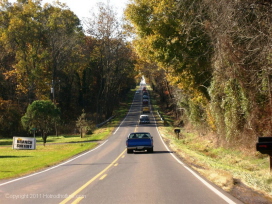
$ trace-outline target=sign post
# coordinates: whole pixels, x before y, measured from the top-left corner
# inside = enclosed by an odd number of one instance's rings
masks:
[[[180,137],[179,138],[180,130],[181,129],[174,129],[175,134],[176,133],[178,141]]]
[[[37,129],[38,128],[33,128],[31,129],[33,132],[33,136],[35,139],[35,133]]]

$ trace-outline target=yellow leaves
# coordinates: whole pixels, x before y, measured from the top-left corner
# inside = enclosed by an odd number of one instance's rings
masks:
[[[4,75],[6,80],[14,76],[16,76],[16,70],[14,69],[12,70],[2,74]]]
[[[161,15],[166,13],[165,12],[169,10],[169,8],[173,6],[174,4],[175,3],[171,0],[161,0],[159,1],[153,0],[154,13]]]
[[[167,81],[169,81],[172,86],[177,87],[185,94],[195,103],[198,104],[207,104],[207,99],[199,89],[195,83],[194,78],[192,74],[189,69],[185,69],[181,71],[177,72],[178,71],[174,71],[174,69],[170,67],[168,67],[166,75]]]

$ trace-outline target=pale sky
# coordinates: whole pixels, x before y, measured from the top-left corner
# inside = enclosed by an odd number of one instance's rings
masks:
[[[91,13],[93,12],[92,9],[97,8],[96,4],[99,2],[102,2],[106,4],[109,3],[110,6],[113,6],[114,10],[116,10],[120,16],[122,15],[124,8],[125,10],[126,5],[128,2],[128,0],[58,0],[61,2],[67,4],[71,11],[72,10],[82,21],[82,18],[86,17],[90,17]],[[51,3],[55,0],[43,0],[43,3],[47,2],[50,3]]]
[[[102,2],[106,4],[109,3],[110,6],[114,6],[113,7],[116,12],[118,12],[118,17],[121,17],[122,14],[124,9],[126,8],[126,4],[127,4],[129,0],[58,0],[62,3],[65,3],[70,9],[72,11],[82,20],[83,18],[90,17],[93,12],[93,9],[98,7],[96,6],[98,2]],[[42,3],[48,3],[52,4],[55,0],[42,0]],[[9,0],[9,2],[14,2],[17,0]]]

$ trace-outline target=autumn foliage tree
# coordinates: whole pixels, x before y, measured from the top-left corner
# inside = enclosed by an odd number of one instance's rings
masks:
[[[113,111],[118,104],[124,91],[129,89],[133,86],[135,86],[134,79],[135,74],[133,64],[134,61],[132,49],[129,42],[126,42],[126,39],[122,29],[122,24],[118,20],[116,14],[111,6],[100,3],[98,6],[98,13],[94,14],[92,18],[88,18],[85,22],[87,28],[87,32],[90,37],[88,37],[90,51],[92,56],[91,58],[90,65],[86,70],[96,76],[92,78],[94,83],[98,85],[95,90],[96,92],[95,98],[96,106],[96,114],[103,119],[108,118],[113,115]]]
[[[156,69],[164,69],[164,77],[170,84],[172,92],[172,101],[173,107],[179,107],[191,123],[196,127],[209,127],[209,131],[217,133],[219,143],[223,144],[236,142],[241,139],[248,142],[247,146],[253,147],[256,136],[271,135],[272,130],[271,113],[272,102],[271,85],[271,10],[272,6],[271,1],[264,0],[260,1],[253,0],[237,1],[233,0],[229,1],[200,0],[194,1],[187,0],[183,1],[165,0],[160,1],[134,0],[127,6],[126,15],[131,25],[131,30],[136,36],[134,47],[139,57],[149,63],[157,63]],[[156,77],[152,73],[150,81],[156,81]]]
[[[0,99],[5,104],[11,103],[18,115],[24,114],[27,106],[36,100],[50,100],[61,109],[62,124],[66,126],[65,131],[74,130],[76,118],[82,109],[86,110],[93,121],[98,122],[104,120],[113,114],[119,103],[129,90],[134,86],[133,53],[129,43],[125,39],[119,24],[113,15],[113,11],[102,6],[98,21],[94,21],[88,25],[96,26],[93,34],[84,32],[79,19],[66,5],[57,1],[52,4],[43,2],[39,0],[18,0],[12,4],[5,0],[1,0],[0,5],[0,87]],[[1,109],[2,116],[7,114],[6,110]],[[6,123],[11,125],[12,120]],[[0,129],[0,134],[5,133]]]
[[[3,61],[5,66],[3,72],[6,79],[12,80],[16,85],[16,91],[23,100],[30,101],[38,99],[48,99],[50,96],[50,90],[52,87],[52,81],[60,80],[63,75],[68,73],[74,75],[75,70],[79,69],[85,61],[81,51],[81,42],[83,42],[84,37],[80,27],[79,19],[66,7],[60,3],[53,6],[49,4],[45,4],[43,8],[40,1],[19,1],[11,5],[4,1],[1,4],[3,9],[1,11],[1,36],[0,40],[5,56],[11,55],[13,58],[4,59],[13,61],[7,62]]]
[[[134,42],[134,46],[139,56],[143,59],[150,63],[157,63],[159,69],[163,69],[167,80],[166,86],[164,91],[169,91],[169,85],[175,86],[182,90],[183,94],[190,98],[190,103],[191,109],[187,109],[188,116],[196,123],[200,119],[195,116],[193,108],[204,110],[206,104],[209,99],[207,88],[210,84],[212,75],[210,64],[212,49],[206,49],[211,46],[210,41],[210,37],[204,31],[203,21],[207,11],[203,7],[199,7],[200,2],[195,0],[193,4],[191,1],[160,1],[159,5],[156,1],[149,1],[143,0],[141,1],[136,1],[128,6],[126,13],[127,17],[135,28],[134,30],[137,34],[137,38]]]

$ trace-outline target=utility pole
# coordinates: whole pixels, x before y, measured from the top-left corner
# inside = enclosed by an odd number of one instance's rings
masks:
[[[51,88],[52,100],[54,104],[56,104],[55,93],[55,86],[56,84],[60,84],[60,80],[59,80],[56,82],[53,80],[52,79]]]

